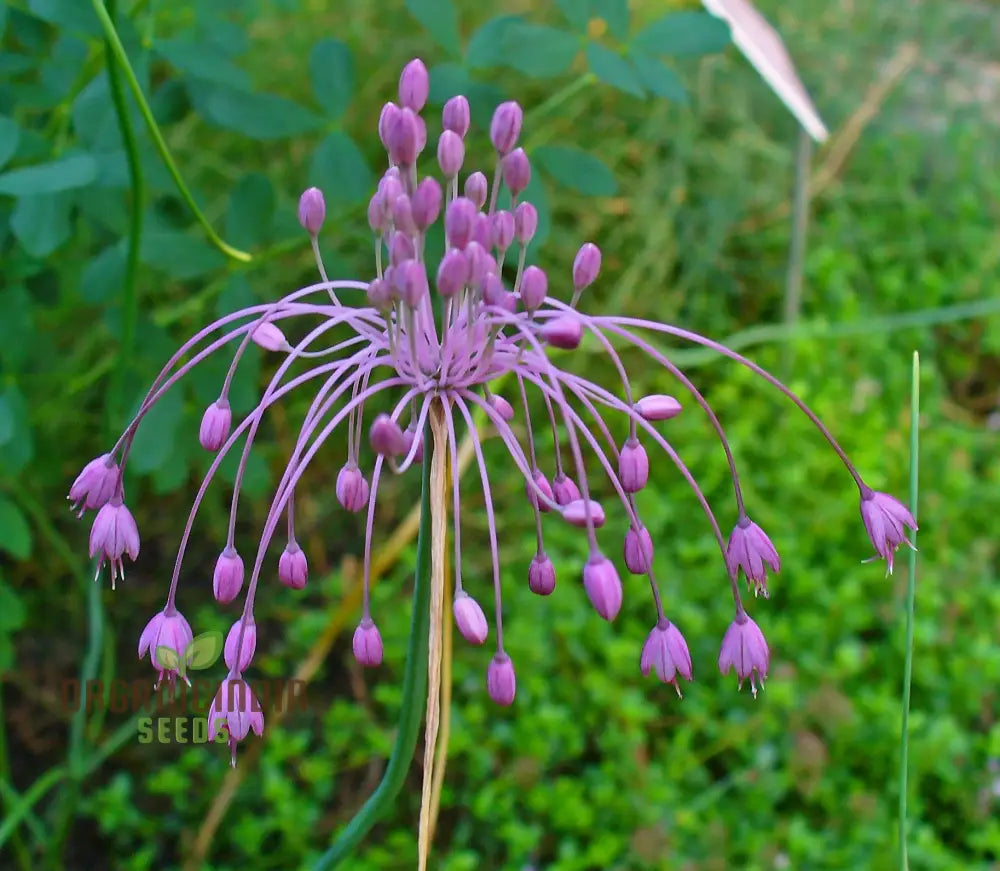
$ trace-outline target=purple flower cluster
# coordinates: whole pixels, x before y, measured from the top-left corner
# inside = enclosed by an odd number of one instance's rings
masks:
[[[443,107],[435,157],[442,181],[417,171],[429,138],[423,111],[429,94],[428,71],[415,59],[400,76],[398,102],[384,104],[377,126],[389,163],[368,206],[368,219],[375,238],[374,276],[369,281],[329,280],[317,241],[326,216],[323,195],[314,187],[302,193],[297,216],[310,237],[321,280],[268,304],[251,306],[216,320],[187,341],[167,363],[115,448],[88,464],[69,491],[76,510],[99,510],[90,537],[90,553],[123,577],[123,556],[138,557],[139,533],[123,498],[122,477],[138,424],[163,394],[209,355],[238,343],[219,396],[204,412],[198,440],[216,455],[195,497],[182,536],[164,608],[141,633],[139,656],[149,650],[160,677],[176,678],[155,659],[158,645],[183,653],[192,631],[175,606],[182,561],[200,504],[224,457],[244,438],[233,490],[228,534],[213,571],[213,594],[224,605],[241,596],[247,572],[235,540],[237,510],[247,459],[265,412],[293,391],[313,387],[313,398],[274,494],[252,563],[241,616],[230,628],[224,650],[229,674],[220,688],[211,729],[227,728],[232,745],[264,724],[242,675],[252,662],[258,640],[253,606],[268,549],[284,518],[284,548],[276,565],[278,581],[296,591],[307,586],[308,561],[295,536],[295,490],[327,438],[346,427],[347,457],[336,477],[335,496],[346,511],[365,512],[363,612],[353,640],[353,655],[365,666],[380,665],[384,649],[368,596],[375,509],[384,472],[403,473],[422,459],[424,431],[432,408],[445,421],[453,487],[454,617],[461,636],[474,645],[487,643],[491,621],[462,581],[462,498],[458,459],[460,429],[471,439],[484,503],[492,566],[494,655],[487,671],[487,690],[497,704],[512,704],[516,691],[515,668],[503,642],[498,526],[477,414],[499,438],[523,484],[535,525],[537,550],[527,569],[528,586],[540,596],[553,593],[557,574],[544,546],[543,515],[582,529],[588,551],[582,566],[582,586],[598,615],[613,621],[623,604],[623,586],[616,563],[602,550],[597,532],[606,520],[604,497],[623,511],[629,526],[621,546],[626,570],[649,579],[655,625],[641,650],[640,670],[678,688],[678,677],[692,680],[692,662],[684,636],[666,616],[654,572],[654,541],[641,516],[638,498],[650,481],[650,448],[659,448],[686,479],[714,532],[730,582],[736,615],[723,640],[718,665],[756,688],[768,674],[769,652],[764,636],[745,611],[737,581],[741,571],[753,592],[767,595],[767,573],[779,571],[779,555],[765,532],[746,515],[734,460],[720,421],[693,383],[643,333],[662,334],[712,348],[758,373],[794,402],[829,440],[860,489],[862,518],[876,552],[892,567],[893,554],[916,524],[911,514],[892,497],[869,490],[834,439],[809,408],[781,382],[736,352],[681,327],[643,319],[585,314],[578,305],[601,271],[601,250],[590,241],[580,247],[567,282],[527,263],[527,250],[537,231],[538,211],[521,196],[531,178],[531,164],[519,142],[524,113],[515,101],[496,107],[488,134],[496,156],[491,174],[465,170],[470,108],[465,96],[453,96]],[[728,458],[738,517],[727,542],[700,487],[658,425],[679,415],[682,405],[672,395],[635,395],[618,347],[635,349],[674,378],[708,417]],[[235,425],[228,398],[234,372],[251,341],[282,358],[255,409]],[[586,335],[617,373],[614,391],[572,372],[572,354]],[[551,478],[538,460],[537,440],[544,434],[555,455]],[[429,228],[443,223],[445,251],[428,251]],[[295,318],[310,324],[293,344],[283,328]],[[501,383],[513,388],[514,404],[493,390]],[[621,421],[624,438],[614,436],[611,416]],[[366,417],[371,403],[390,410]],[[531,417],[542,407],[541,427]],[[366,422],[370,454],[363,449]]]

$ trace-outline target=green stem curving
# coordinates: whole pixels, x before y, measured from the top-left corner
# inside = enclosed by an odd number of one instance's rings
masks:
[[[425,450],[422,465],[421,515],[417,543],[417,553],[410,635],[403,682],[403,698],[395,743],[381,782],[369,798],[314,866],[314,871],[323,871],[335,867],[348,858],[364,837],[386,812],[401,789],[414,755],[426,704],[430,590],[431,586],[431,466],[433,453],[431,431],[429,424],[424,435]]]
[[[227,256],[238,261],[249,262],[252,258],[250,254],[227,244],[218,235],[194,200],[181,175],[149,106],[115,27],[113,19],[101,0],[90,0],[104,32],[108,48],[124,74],[143,118],[165,165],[182,196],[211,243]],[[110,61],[108,65],[109,71],[113,65]]]

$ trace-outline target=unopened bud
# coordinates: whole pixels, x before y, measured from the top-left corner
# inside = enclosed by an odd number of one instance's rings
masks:
[[[431,177],[425,177],[417,186],[411,199],[412,218],[417,229],[423,231],[437,220],[441,210],[442,202],[442,190],[438,181]]]
[[[526,310],[533,312],[541,306],[547,294],[547,277],[544,271],[535,265],[526,268],[523,273],[520,288],[520,298]]]
[[[453,178],[460,170],[464,162],[465,148],[464,142],[460,135],[453,131],[446,129],[439,138],[437,149],[437,159],[442,172],[446,178]]]
[[[515,236],[520,245],[524,246],[528,245],[536,233],[538,224],[538,214],[536,209],[530,202],[520,202],[514,210],[515,230]]]
[[[429,92],[429,75],[426,67],[420,59],[416,58],[410,61],[403,69],[399,81],[398,93],[400,105],[415,112],[420,112],[426,103]]]
[[[504,157],[502,169],[504,181],[514,198],[523,191],[529,183],[531,178],[531,171],[530,162],[523,149],[519,148]]]
[[[453,611],[456,623],[462,636],[470,643],[480,645],[484,643],[488,635],[488,624],[484,613],[478,602],[462,590],[456,594],[453,607]]]
[[[317,187],[310,187],[304,191],[300,197],[298,208],[298,221],[310,235],[315,236],[319,233],[325,219],[326,210],[324,198],[322,193]]]
[[[476,209],[480,209],[485,205],[488,193],[488,182],[486,177],[482,172],[476,171],[469,175],[465,182],[464,189],[465,197],[473,202]]]
[[[602,260],[601,250],[594,244],[589,242],[581,246],[574,260],[572,275],[574,287],[577,291],[584,289],[595,281],[599,273]]]
[[[449,99],[445,104],[442,111],[442,125],[445,130],[454,132],[460,137],[464,138],[468,131],[470,124],[470,107],[467,98],[461,94]]]
[[[564,315],[552,319],[545,322],[540,331],[542,338],[553,347],[568,350],[573,350],[579,346],[582,338],[583,327],[578,319],[569,315]]]
[[[502,155],[506,155],[515,145],[520,134],[523,118],[523,112],[519,104],[513,101],[506,101],[497,107],[492,118],[490,128],[490,139],[496,150]]]

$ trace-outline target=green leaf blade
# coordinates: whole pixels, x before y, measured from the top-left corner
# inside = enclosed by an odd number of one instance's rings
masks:
[[[12,196],[36,196],[61,192],[85,187],[95,181],[98,171],[97,163],[90,154],[71,154],[46,163],[14,169],[0,174],[0,194]]]
[[[632,48],[651,55],[665,55],[679,57],[695,57],[722,51],[727,47],[730,41],[729,27],[726,23],[706,12],[690,11],[680,11],[669,13],[651,23],[636,34],[631,43]]]
[[[587,46],[587,58],[590,69],[600,81],[628,94],[644,98],[646,94],[638,75],[630,63],[620,55],[596,43],[592,43]]]
[[[459,52],[460,40],[457,11],[451,0],[406,0],[406,8],[410,13],[428,32],[437,43],[450,52],[455,54]]]
[[[325,38],[315,44],[310,54],[309,63],[309,71],[313,94],[318,104],[324,108],[330,118],[339,119],[345,112],[353,95],[355,84],[355,73],[352,55],[347,45],[337,39]]]
[[[537,148],[532,152],[532,159],[546,172],[561,184],[580,193],[592,196],[613,196],[618,190],[617,180],[609,168],[597,158],[576,147],[551,145]]]
[[[571,65],[581,47],[580,38],[575,34],[547,26],[522,23],[515,23],[506,29],[502,39],[503,64],[533,78],[550,78],[564,73]]]
[[[632,63],[637,75],[645,88],[655,96],[683,105],[689,103],[689,97],[686,89],[677,74],[658,59],[634,52],[631,57]]]

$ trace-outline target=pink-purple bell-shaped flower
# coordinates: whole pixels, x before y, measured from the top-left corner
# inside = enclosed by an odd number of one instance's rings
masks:
[[[237,744],[245,739],[251,730],[258,736],[262,735],[264,727],[263,712],[259,701],[252,691],[248,683],[232,671],[221,685],[214,698],[208,713],[208,736],[210,741],[215,740],[221,729],[226,728],[231,752],[231,764],[235,768]]]
[[[78,512],[78,517],[82,517],[84,511],[100,509],[111,499],[114,494],[119,476],[119,469],[111,454],[104,454],[88,462],[72,484],[67,498],[72,502],[71,509]]]
[[[256,649],[257,635],[256,624],[252,616],[245,619],[239,619],[233,623],[226,637],[224,647],[224,661],[230,670],[242,672],[248,667],[253,658]]]
[[[174,687],[178,673],[177,668],[161,661],[158,655],[159,648],[167,648],[174,652],[176,663],[184,659],[185,653],[193,638],[193,634],[189,623],[179,611],[171,606],[156,614],[148,623],[140,636],[138,647],[138,657],[143,660],[148,650],[153,667],[158,671],[157,688],[165,678],[170,687]],[[185,679],[190,686],[190,682],[185,675]]]
[[[376,667],[381,664],[384,652],[382,639],[377,627],[370,617],[364,617],[357,627],[353,636],[352,644],[353,654],[360,665],[367,667]]]
[[[124,579],[123,555],[127,555],[133,563],[139,554],[140,540],[135,520],[119,496],[115,496],[98,511],[91,530],[89,542],[89,553],[91,557],[99,557],[97,572],[98,576],[106,560],[111,566],[112,589],[115,589],[117,577]]]

